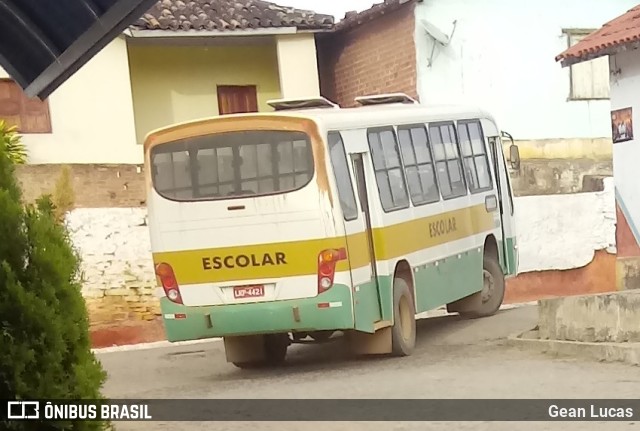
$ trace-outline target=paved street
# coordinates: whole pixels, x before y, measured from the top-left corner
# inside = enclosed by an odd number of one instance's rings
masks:
[[[536,323],[536,308],[531,306],[504,311],[491,318],[467,322],[453,315],[418,321],[417,349],[413,356],[406,358],[350,359],[340,341],[320,346],[292,346],[286,368],[274,370],[241,371],[225,362],[222,343],[218,342],[140,351],[105,353],[99,356],[109,373],[109,379],[105,389],[107,396],[116,398],[425,398],[637,398],[640,391],[640,369],[632,366],[591,362],[571,358],[556,358],[507,346],[505,340],[506,336],[533,328]],[[322,423],[323,428],[334,430],[426,430],[434,429],[504,430],[523,429],[602,430],[603,423],[505,423]],[[314,430],[320,424],[275,423],[250,423],[165,424],[147,423],[117,423],[117,431],[152,430],[220,430],[233,429]],[[640,428],[640,423],[606,423],[606,430],[628,430]]]

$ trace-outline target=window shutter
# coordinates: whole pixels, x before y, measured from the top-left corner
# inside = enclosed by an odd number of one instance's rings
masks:
[[[4,79],[0,81],[0,119],[5,120],[8,124],[17,126],[19,131],[24,134],[35,133],[51,133],[51,122],[48,101],[41,101],[36,98],[31,99],[26,97],[22,89],[12,80]]]

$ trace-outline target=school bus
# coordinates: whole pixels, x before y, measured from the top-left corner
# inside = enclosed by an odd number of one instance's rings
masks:
[[[505,279],[518,273],[518,259],[514,205],[500,129],[490,114],[474,107],[422,105],[402,93],[359,97],[358,107],[343,109],[324,98],[270,101],[273,112],[229,115],[177,124],[149,133],[144,146],[148,192],[149,230],[165,328],[169,342],[223,337],[227,361],[241,368],[281,364],[290,345],[296,342],[324,342],[341,332],[355,354],[410,355],[415,347],[417,314],[444,306],[451,312],[474,318],[495,314],[504,300]]]

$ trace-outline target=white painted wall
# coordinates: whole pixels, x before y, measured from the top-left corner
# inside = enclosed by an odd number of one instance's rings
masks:
[[[562,270],[582,267],[590,263],[594,257],[594,251],[605,249],[615,254],[615,198],[613,178],[606,178],[604,192],[559,195],[515,197],[517,231],[520,257],[519,272],[526,272],[546,270]]]
[[[613,252],[615,240],[615,205],[612,179],[607,179],[605,192],[552,196],[519,197],[515,199],[520,252],[520,272],[570,269],[585,266],[593,259],[595,250],[608,249]],[[71,212],[67,219],[74,244],[82,256],[85,282],[83,294],[87,297],[100,297],[107,291],[114,289],[138,288],[149,289],[155,286],[156,281],[153,269],[148,228],[144,224],[146,213],[145,208],[113,209],[77,209]]]
[[[316,97],[320,96],[320,85],[315,38],[315,34],[311,33],[303,33],[292,35],[281,35],[277,36],[277,52],[281,92],[283,98],[301,98]]]
[[[640,158],[640,51],[634,50],[610,57],[610,69],[615,72],[611,77],[611,109],[615,110],[631,107],[634,130],[634,139],[630,141],[613,144],[613,161],[616,190],[620,206],[638,243],[640,243],[640,197],[638,190],[638,162]],[[610,114],[607,118],[610,125]]]
[[[562,28],[579,28],[596,29],[636,5],[638,0],[538,0],[534,1],[492,0],[425,0],[416,7],[416,41],[418,53],[418,90],[422,101],[438,103],[469,101],[483,106],[492,111],[503,128],[519,139],[595,138],[611,136],[609,121],[610,102],[606,100],[596,101],[568,101],[570,86],[569,69],[560,67],[554,58],[568,47],[567,37],[562,32]],[[426,19],[446,33],[451,33],[453,20],[458,22],[452,42],[448,47],[436,47],[432,69],[427,66],[434,40],[419,26],[422,19]]]
[[[155,287],[156,281],[151,256],[149,233],[145,220],[147,212],[146,208],[95,208],[74,210],[67,216],[67,222],[74,245],[81,255],[84,284],[83,292],[87,297],[98,296],[100,292],[111,289]]]
[[[29,150],[29,162],[34,164],[51,163],[125,163],[138,164],[143,162],[143,152],[141,146],[136,144],[136,139],[127,49],[125,41],[121,38],[117,38],[106,47],[49,97],[49,101],[52,130],[52,134],[27,134],[22,137]],[[5,71],[0,68],[0,77],[8,77]]]

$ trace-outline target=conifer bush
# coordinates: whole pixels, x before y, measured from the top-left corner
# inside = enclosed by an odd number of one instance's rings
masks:
[[[6,145],[0,135],[0,400],[96,400],[103,399],[100,390],[107,376],[91,350],[88,317],[78,278],[79,270],[79,258],[74,249],[65,225],[56,219],[55,207],[48,196],[40,198],[36,204],[24,205]],[[0,424],[1,430],[28,431],[70,430],[75,431],[96,431],[106,428],[109,424],[97,422],[58,423],[15,421]]]

